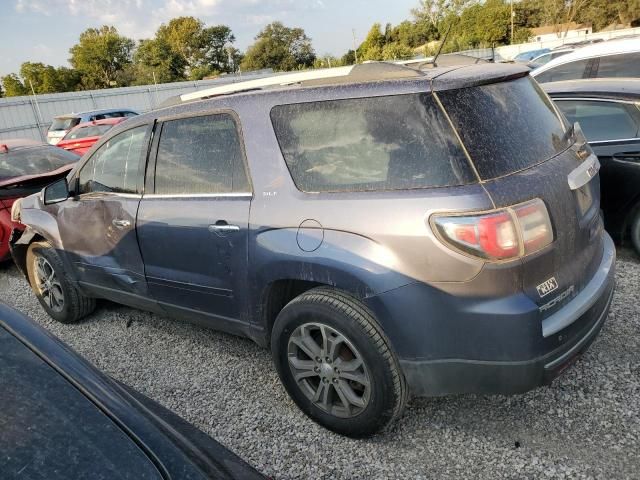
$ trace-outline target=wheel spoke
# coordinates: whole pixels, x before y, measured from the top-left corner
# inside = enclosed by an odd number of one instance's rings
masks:
[[[340,389],[348,402],[352,405],[362,408],[366,405],[363,397],[358,396],[353,390],[349,384],[349,383],[341,380],[340,379],[336,385],[336,391]]]
[[[327,383],[320,382],[313,398],[313,403],[319,403],[328,410],[330,409],[329,400],[330,384],[325,384]]]
[[[313,359],[320,356],[322,352],[320,347],[313,339],[309,334],[305,332],[301,332],[300,336],[292,336],[290,340],[302,350],[308,356]]]
[[[39,260],[36,264],[36,272],[39,283],[43,283],[45,280],[47,276],[40,261]]]
[[[327,350],[327,356],[333,361],[337,360],[338,354],[338,347],[344,343],[346,339],[342,335],[338,335],[334,337],[330,336],[328,342],[329,342],[329,346]]]
[[[354,358],[353,360],[345,361],[340,359],[336,360],[336,364],[342,372],[354,372],[359,369],[363,366],[363,361],[359,358]]]
[[[363,373],[340,372],[340,378],[346,380],[350,380],[356,382],[365,387],[369,387],[370,383],[367,376]]]
[[[347,398],[339,382],[338,384],[334,384],[334,388],[338,395],[345,409],[346,412],[350,417],[351,413],[351,404]]]
[[[303,360],[296,357],[289,356],[289,362],[293,369],[294,377],[296,381],[311,377],[318,376],[318,373],[314,369],[316,365],[314,361],[310,360]]]
[[[64,297],[62,291],[59,286],[54,286],[50,291],[56,303],[59,307],[63,305]]]

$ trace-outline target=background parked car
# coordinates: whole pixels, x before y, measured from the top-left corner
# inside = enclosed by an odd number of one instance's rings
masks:
[[[535,69],[559,57],[570,53],[575,50],[572,48],[563,48],[565,49],[555,50],[545,53],[534,58],[526,64],[530,69]]]
[[[640,78],[640,39],[624,39],[597,43],[577,49],[573,52],[555,59],[532,71],[531,75],[540,83],[587,78],[627,77]]]
[[[4,479],[20,478],[58,480],[77,480],[93,478],[118,479],[192,479],[259,479],[264,477],[226,448],[184,420],[138,392],[106,376],[29,318],[0,303],[0,410],[2,414],[0,418],[0,471]]]
[[[546,53],[550,52],[550,48],[544,48],[542,49],[538,49],[520,53],[513,58],[513,61],[517,63],[526,63],[539,56]]]
[[[74,127],[80,124],[96,120],[102,120],[107,118],[130,117],[138,115],[138,113],[130,109],[106,109],[102,110],[98,110],[67,114],[54,117],[53,121],[47,132],[47,143],[55,145]]]
[[[0,262],[7,260],[10,256],[9,247],[9,238],[13,228],[23,228],[18,224],[11,221],[10,211],[15,200],[41,190],[46,185],[66,175],[79,158],[77,155],[47,144],[27,139],[17,139],[0,141]]]
[[[83,123],[78,125],[68,132],[65,136],[56,146],[77,154],[82,155],[88,151],[98,139],[116,125],[126,120],[129,117],[117,117]]]
[[[596,79],[545,83],[543,87],[570,121],[579,123],[594,152],[598,155],[602,168],[600,169],[602,205],[606,227],[613,237],[622,241],[629,236],[636,250],[640,254],[640,79]]]

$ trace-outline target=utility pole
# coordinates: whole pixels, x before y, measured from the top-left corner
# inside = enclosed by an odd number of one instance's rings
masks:
[[[514,42],[514,15],[513,4],[513,0],[510,0],[511,14],[511,42],[512,46]]]
[[[357,64],[358,63],[357,52],[356,40],[355,29],[352,29],[353,41],[353,45],[355,60],[355,64]]]

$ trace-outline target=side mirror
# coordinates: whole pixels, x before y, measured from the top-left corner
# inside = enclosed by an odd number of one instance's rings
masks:
[[[45,205],[55,204],[67,200],[69,197],[69,191],[67,182],[66,178],[63,178],[49,185],[43,189],[43,201]]]

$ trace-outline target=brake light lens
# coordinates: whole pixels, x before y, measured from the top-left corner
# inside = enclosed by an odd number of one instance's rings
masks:
[[[433,215],[432,220],[432,226],[443,242],[453,248],[478,257],[495,261],[514,259],[537,251],[552,243],[554,239],[550,218],[544,202],[538,198],[528,202],[492,212],[475,215],[456,216],[450,215]]]

